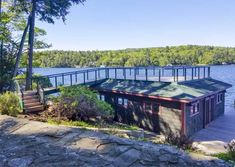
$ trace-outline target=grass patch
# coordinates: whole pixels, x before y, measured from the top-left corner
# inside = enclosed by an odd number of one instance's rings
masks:
[[[73,126],[80,127],[95,128],[96,126],[83,121],[59,121],[51,119],[49,119],[46,121],[50,124],[56,125],[60,125]]]
[[[87,128],[106,128],[122,130],[139,130],[139,127],[133,125],[117,124],[101,124],[103,123],[98,124],[90,123],[82,121],[66,121],[60,120],[60,121],[52,119],[48,119],[47,121],[49,124],[58,125],[73,126]]]
[[[214,156],[218,158],[229,162],[235,165],[235,156],[232,154],[228,152],[226,153],[221,153],[213,155]]]

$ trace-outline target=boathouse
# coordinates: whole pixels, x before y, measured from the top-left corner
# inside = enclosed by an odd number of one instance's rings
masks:
[[[50,80],[53,86],[52,88],[43,88],[38,81],[38,94],[41,102],[45,103],[44,96],[60,91],[58,85],[68,86],[77,85],[86,85],[92,89],[99,92],[99,98],[111,104],[115,110],[115,120],[129,124],[134,124],[148,130],[160,133],[165,133],[170,132],[184,134],[188,136],[192,136],[196,132],[205,127],[211,122],[223,114],[225,110],[225,92],[232,85],[214,79],[210,77],[211,70],[210,66],[173,66],[169,67],[115,67],[95,68],[44,76],[42,78]]]
[[[163,134],[169,132],[184,134],[188,136],[192,136],[196,132],[204,128],[212,121],[224,114],[225,108],[225,95],[226,89],[230,88],[231,85],[211,78],[210,75],[205,76],[201,78],[199,77],[188,80],[178,81],[178,73],[176,79],[167,81],[150,81],[127,79],[107,79],[97,84],[92,86],[92,88],[99,92],[100,98],[111,104],[115,110],[115,120],[127,124],[133,124],[148,130]]]

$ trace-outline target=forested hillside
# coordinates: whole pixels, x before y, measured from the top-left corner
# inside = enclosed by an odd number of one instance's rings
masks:
[[[99,66],[103,65],[108,66],[149,66],[153,65],[158,66],[163,66],[168,64],[177,65],[186,65],[209,64],[216,64],[229,63],[227,64],[235,63],[235,48],[220,47],[206,46],[200,46],[189,45],[185,46],[165,47],[152,48],[130,49],[121,50],[99,51],[62,51],[58,50],[50,51],[41,51],[35,53],[34,64],[35,67],[73,67],[82,66],[80,67],[88,66]],[[22,66],[26,66],[26,57],[23,57],[21,64]]]

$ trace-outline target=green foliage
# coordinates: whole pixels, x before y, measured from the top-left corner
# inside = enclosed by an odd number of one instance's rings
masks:
[[[71,87],[61,88],[61,96],[57,97],[54,101],[56,104],[54,110],[54,116],[58,116],[60,119],[69,120],[73,120],[91,121],[92,119],[96,121],[98,120],[99,121],[112,119],[113,115],[113,110],[111,106],[107,103],[98,99],[97,94],[86,87],[78,86],[73,86]]]
[[[217,157],[226,161],[228,161],[234,164],[235,166],[235,140],[233,140],[226,146],[225,147],[227,151],[226,153],[221,153],[214,155]]]
[[[52,87],[53,86],[49,79],[48,78],[40,77],[42,76],[38,74],[34,74],[33,77],[33,81],[32,88],[35,89],[37,88],[37,83],[38,83],[44,88]],[[25,85],[25,82],[26,74],[21,74],[23,75],[19,75],[14,78],[18,80],[20,85],[23,86],[21,85]]]
[[[61,51],[57,50],[53,51],[48,51],[36,52],[35,55],[34,66],[47,67],[73,67],[78,66],[82,67],[87,66],[99,66],[103,65],[108,66],[152,66],[150,65],[159,66],[166,66],[167,64],[178,65],[187,65],[210,64],[235,63],[235,48],[216,47],[206,46],[199,46],[189,45],[187,46],[165,47],[142,49],[130,49],[110,51]],[[26,63],[26,58],[21,62],[23,67]]]
[[[215,156],[216,157],[229,162],[233,163],[235,166],[235,157],[233,156],[229,153],[220,153],[213,156]]]
[[[58,120],[48,119],[47,121],[49,124],[60,125],[73,126],[80,127],[89,128],[87,127],[93,128],[96,126],[89,123],[82,121],[68,121]]]
[[[20,102],[18,96],[11,92],[7,92],[1,95],[0,96],[0,114],[4,114],[12,116],[16,116],[21,112],[22,112],[21,108],[20,107]]]

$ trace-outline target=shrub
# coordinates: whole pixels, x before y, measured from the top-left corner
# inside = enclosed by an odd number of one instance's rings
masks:
[[[21,112],[22,112],[20,105],[20,102],[18,96],[11,92],[7,92],[1,95],[0,96],[0,114],[4,114],[12,116],[16,116]]]
[[[98,99],[97,94],[89,89],[89,88],[81,86],[73,86],[71,87],[61,88],[61,96],[58,97],[54,99],[55,106],[54,107],[52,114],[53,117],[57,116],[59,119],[66,120],[71,120],[75,121],[76,120],[89,121],[93,120],[94,121],[100,120],[99,121],[112,119],[113,117],[113,110],[111,106],[107,103]]]
[[[182,134],[175,133],[170,131],[171,132],[167,132],[165,135],[165,142],[169,144],[177,146],[177,147],[182,149],[185,150],[193,150],[193,145],[192,147],[193,141],[194,140],[192,140],[188,137],[186,135]]]
[[[225,145],[225,150],[226,148],[227,152],[219,153],[220,154],[215,154],[214,156],[229,162],[233,164],[235,167],[235,140],[232,140],[226,147]]]

